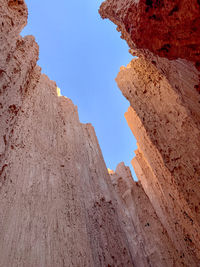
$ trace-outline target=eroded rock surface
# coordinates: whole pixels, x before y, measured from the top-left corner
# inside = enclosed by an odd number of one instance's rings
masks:
[[[180,260],[184,266],[200,266],[200,260],[200,167],[200,123],[199,66],[199,47],[200,41],[199,30],[200,10],[199,1],[133,1],[107,0],[101,5],[100,12],[103,18],[109,18],[118,26],[118,30],[122,32],[122,38],[126,39],[131,49],[131,53],[138,56],[126,67],[122,67],[116,81],[123,94],[129,101],[131,106],[125,116],[130,127],[138,142],[138,149],[132,163],[139,180],[153,207],[160,221],[167,232],[177,251],[181,252]]]
[[[115,173],[110,174],[112,183],[120,199],[118,199],[118,206],[124,206],[124,208],[128,213],[133,223],[136,234],[139,239],[140,243],[140,247],[142,247],[144,254],[148,261],[149,266],[167,266],[182,266],[181,255],[176,250],[174,245],[172,241],[169,237],[167,232],[160,221],[149,199],[143,189],[141,182],[134,182],[129,168],[122,163],[117,166]]]
[[[101,8],[104,17],[109,16],[119,27],[131,48],[136,48],[139,59],[135,59],[126,67],[122,68],[117,78],[117,82],[124,95],[130,102],[131,106],[126,114],[127,121],[139,144],[133,164],[140,182],[133,181],[130,171],[123,163],[119,164],[115,172],[108,172],[103,159],[93,127],[89,124],[80,124],[77,109],[70,99],[58,95],[56,83],[40,73],[40,68],[37,64],[39,48],[32,36],[20,37],[20,32],[27,22],[27,8],[23,0],[0,0],[0,141],[0,267],[18,267],[93,266],[97,267],[132,266],[140,267],[151,266],[199,266],[200,262],[199,234],[200,204],[199,194],[200,158],[200,96],[198,92],[199,73],[194,64],[198,65],[199,25],[198,14],[199,3],[192,1],[190,6],[184,1],[179,1],[178,9],[171,1],[106,1]],[[172,21],[185,22],[188,26],[179,41],[175,44],[176,34],[172,34],[169,51],[160,49],[165,43],[164,37],[167,30],[176,31],[181,36],[181,29]],[[153,35],[153,28],[156,24],[158,14],[161,14],[161,31],[159,39]],[[190,29],[193,29],[192,41],[196,46],[188,47]],[[150,21],[147,28],[140,23]],[[183,11],[188,7],[188,13],[183,16]],[[145,30],[149,31],[149,35],[141,34]],[[150,18],[143,12],[152,13]],[[158,57],[166,56],[170,59]],[[171,60],[179,57],[183,59]],[[149,38],[153,40],[150,45]]]
[[[108,18],[118,25],[120,31],[122,31],[122,37],[129,41],[130,48],[147,49],[157,55],[166,57],[170,59],[184,58],[191,61],[200,63],[200,15],[199,17],[200,9],[200,2],[197,0],[186,1],[188,0],[176,0],[174,1],[168,0],[108,0],[102,4],[100,11],[103,18]]]
[[[139,249],[138,240],[134,238],[134,232],[130,226],[131,222],[122,209],[117,206],[115,194],[98,143],[93,127],[89,124],[81,124],[78,117],[77,109],[69,98],[57,97],[57,87],[55,82],[49,80],[45,75],[41,75],[40,69],[37,65],[38,53],[38,47],[33,37],[29,36],[23,38],[19,36],[21,29],[26,25],[27,11],[24,1],[16,1],[0,0],[0,8],[1,30],[0,36],[1,40],[0,54],[1,58],[0,67],[0,172],[0,267],[22,267],[89,266],[135,266],[134,251],[137,250],[141,260],[136,266],[148,266],[142,250]]]

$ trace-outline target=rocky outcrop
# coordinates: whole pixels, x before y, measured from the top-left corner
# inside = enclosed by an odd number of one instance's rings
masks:
[[[103,4],[101,11],[104,17],[109,16],[119,27],[131,48],[135,48],[139,58],[132,61],[127,67],[122,68],[117,78],[117,82],[124,95],[130,102],[131,106],[126,114],[127,121],[139,144],[133,164],[140,182],[134,182],[129,169],[123,163],[119,164],[115,172],[107,170],[93,127],[89,124],[83,124],[79,121],[77,109],[70,99],[61,96],[55,82],[41,74],[40,68],[37,64],[39,50],[33,36],[27,36],[23,38],[19,35],[27,20],[27,9],[23,0],[0,0],[0,119],[0,267],[81,266],[135,266],[139,267],[152,266],[199,266],[200,262],[199,233],[200,201],[199,197],[200,121],[200,96],[198,90],[199,73],[194,64],[198,67],[198,1],[189,6],[183,1],[177,7],[169,1],[108,1]],[[175,33],[171,35],[169,51],[158,47],[165,45],[164,37],[169,28],[173,32],[179,30],[180,37],[177,42]],[[161,16],[159,42],[153,34],[159,12]],[[191,41],[195,46],[188,46],[189,32],[193,28]],[[150,22],[147,28],[143,29],[142,20]],[[188,25],[181,39],[181,22],[183,28]],[[145,29],[150,34],[145,37],[142,33]],[[182,14],[186,7],[190,8],[187,14]],[[152,19],[143,13],[151,12]],[[173,21],[180,21],[177,27]],[[174,12],[166,13],[173,8]],[[166,56],[170,59],[158,57]]]
[[[129,43],[130,47],[140,49],[143,51],[147,49],[157,55],[166,57],[170,59],[175,59],[180,58],[189,60],[195,62],[199,65],[200,61],[200,18],[199,14],[200,10],[200,2],[197,0],[186,1],[188,0],[174,0],[176,1],[164,0],[107,0],[102,4],[100,12],[103,18],[108,18],[114,22],[122,33],[122,38],[125,38]]]
[[[199,51],[200,38],[199,33],[200,7],[198,1],[133,1],[107,0],[102,5],[100,11],[102,17],[111,19],[122,33],[122,38],[126,39],[131,49],[131,54],[139,56],[126,67],[122,67],[116,81],[123,94],[129,101],[131,106],[125,116],[130,127],[138,142],[138,149],[132,163],[140,182],[152,205],[159,219],[177,250],[181,254],[180,258],[184,266],[200,266],[200,199],[199,195],[200,185],[199,181],[200,173],[200,96],[198,92],[199,84],[199,74],[198,69],[200,56]]]
[[[120,163],[117,167],[115,172],[110,174],[112,183],[119,197],[118,202],[118,206],[123,207],[128,213],[133,223],[134,229],[139,240],[140,246],[144,251],[144,255],[148,261],[149,266],[182,266],[183,263],[181,259],[181,255],[176,250],[173,243],[169,237],[167,232],[160,221],[149,199],[144,191],[142,187],[141,182],[134,182],[129,168],[122,163]]]
[[[1,57],[0,68],[0,164],[0,249],[1,253],[0,262],[0,267],[63,266],[131,266],[149,266],[132,229],[130,219],[121,208],[117,206],[116,197],[98,143],[93,127],[89,124],[82,124],[79,120],[77,110],[70,99],[57,95],[57,85],[46,76],[41,74],[40,69],[37,65],[38,53],[38,47],[32,36],[20,37],[19,33],[26,23],[27,11],[24,1],[16,1],[0,0],[1,42],[0,53]]]
[[[178,74],[180,84],[177,84],[175,89],[165,75],[161,74],[154,65],[141,58],[132,62],[130,68],[122,70],[117,79],[120,87],[124,89],[123,93],[130,99],[131,106],[136,110],[130,108],[125,116],[139,144],[139,149],[133,162],[136,172],[158,215],[161,221],[167,230],[179,251],[183,251],[185,258],[188,252],[188,258],[199,257],[199,235],[200,231],[199,226],[199,161],[200,157],[199,152],[200,143],[198,121],[198,116],[188,108],[184,100],[184,94],[181,94],[181,90],[187,90],[188,85],[192,85],[196,70],[181,61],[176,63],[176,72],[170,67],[171,72]],[[196,93],[196,102],[199,96],[194,89],[192,93]],[[185,68],[191,71],[181,73]],[[184,77],[182,82],[180,77]],[[180,92],[177,88],[181,88]],[[140,166],[138,171],[138,163]]]

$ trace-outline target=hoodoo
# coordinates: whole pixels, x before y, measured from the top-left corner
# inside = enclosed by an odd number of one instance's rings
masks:
[[[138,149],[132,163],[140,182],[134,182],[129,168],[120,162],[115,171],[108,172],[92,124],[82,124],[79,120],[77,109],[70,99],[58,94],[57,85],[42,73],[37,63],[39,50],[33,36],[20,37],[20,32],[26,24],[28,11],[24,0],[0,0],[0,231],[0,267],[83,267],[101,267],[130,266],[143,267],[200,266],[200,260],[200,96],[199,92],[200,38],[200,6],[199,1],[162,1],[106,0],[99,9],[103,18],[109,18],[116,24],[129,45],[132,53],[137,55],[127,67],[122,67],[116,81],[123,94],[130,101],[130,107],[125,117],[138,142]]]

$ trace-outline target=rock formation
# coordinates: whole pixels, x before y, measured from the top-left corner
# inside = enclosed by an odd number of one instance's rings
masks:
[[[0,115],[1,119],[0,136],[0,247],[1,254],[0,261],[0,267],[71,266],[134,266],[134,262],[141,260],[137,265],[142,266],[147,266],[146,259],[142,255],[143,251],[139,251],[139,256],[134,260],[134,256],[139,246],[131,226],[131,222],[122,209],[117,206],[115,194],[93,128],[90,124],[80,124],[77,109],[69,99],[57,95],[57,88],[56,84],[40,73],[40,69],[36,64],[38,57],[38,47],[31,35],[24,38],[19,36],[21,29],[25,26],[27,17],[27,9],[24,1],[16,1],[0,0],[1,45],[0,50],[1,55],[0,78]]]
[[[179,254],[176,250],[174,245],[172,241],[169,237],[166,231],[155,212],[155,211],[149,199],[144,191],[140,182],[134,182],[131,175],[130,169],[127,166],[126,168],[122,162],[117,167],[115,172],[110,174],[111,180],[118,195],[120,197],[118,201],[118,206],[124,206],[125,211],[127,209],[129,215],[133,223],[135,231],[141,247],[144,252],[146,258],[148,262],[148,266],[182,266],[182,262]]]
[[[199,59],[200,43],[200,18],[199,14],[200,10],[200,0],[194,0],[189,1],[185,0],[173,0],[175,1],[167,0],[106,0],[101,7],[101,14],[103,18],[108,18],[114,22],[122,33],[122,38],[125,38],[128,42],[131,48],[135,48],[139,49],[152,51],[155,55],[167,57],[169,59],[174,59],[181,58],[196,62],[199,67],[200,63]]]
[[[93,266],[97,267],[132,266],[140,267],[151,266],[199,266],[199,179],[199,141],[199,109],[200,97],[198,93],[199,73],[194,64],[198,67],[198,15],[194,7],[199,8],[197,0],[196,5],[191,4],[190,17],[185,35],[180,41],[176,43],[175,27],[173,23],[175,14],[179,19],[179,23],[183,22],[187,24],[187,18],[175,8],[170,25],[166,24],[168,14],[164,6],[160,7],[157,1],[108,1],[102,5],[101,12],[105,16],[109,17],[119,26],[132,49],[138,47],[136,52],[139,58],[132,61],[127,68],[122,68],[116,80],[125,97],[129,99],[131,106],[126,115],[127,121],[138,141],[139,146],[133,163],[140,182],[133,181],[129,168],[120,163],[115,172],[107,170],[93,127],[89,124],[80,123],[77,110],[70,99],[60,96],[56,83],[41,73],[40,68],[37,64],[39,50],[33,36],[20,37],[20,33],[27,21],[27,9],[23,0],[0,0],[0,119],[0,267],[18,267]],[[161,26],[164,30],[159,41],[164,43],[163,37],[170,27],[172,34],[171,46],[169,59],[158,57],[167,55],[163,52],[159,54],[158,43],[149,45],[149,38],[153,38],[154,23],[149,25],[149,36],[142,36],[142,16],[146,4],[147,13],[157,11],[155,17],[163,10]],[[196,45],[181,53],[183,39],[187,40],[192,26],[196,26],[191,42]],[[123,17],[127,15],[127,28],[123,26]],[[143,20],[152,20],[146,15]],[[170,1],[161,1],[167,3],[170,7]]]
[[[130,127],[138,142],[138,149],[132,163],[141,184],[162,224],[180,255],[180,259],[185,266],[200,266],[200,135],[200,98],[199,91],[200,33],[199,29],[200,13],[199,1],[167,1],[147,0],[133,1],[107,0],[102,5],[100,11],[103,18],[109,18],[118,26],[118,30],[122,32],[122,38],[126,39],[131,49],[131,54],[139,56],[126,67],[122,67],[116,81],[123,94],[129,101],[131,106],[125,116]]]

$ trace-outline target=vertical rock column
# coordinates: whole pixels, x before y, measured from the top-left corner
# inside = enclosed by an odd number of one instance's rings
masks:
[[[163,226],[152,205],[148,197],[144,191],[142,187],[141,182],[134,182],[129,168],[124,165],[124,163],[120,163],[117,167],[115,172],[112,172],[110,175],[112,183],[119,197],[118,200],[119,206],[123,206],[129,215],[133,223],[133,228],[136,233],[138,240],[139,238],[140,246],[144,250],[144,255],[148,261],[149,266],[167,266],[184,266],[184,264],[180,258],[181,254],[177,252],[175,247],[167,232]]]
[[[163,65],[161,59],[154,58],[153,62],[142,57],[135,59],[126,68],[122,68],[117,78],[118,85],[124,95],[130,102],[131,106],[125,115],[126,119],[138,142],[139,148],[133,161],[133,165],[140,180],[160,219],[177,248],[189,264],[197,264],[199,256],[199,235],[200,231],[199,224],[199,177],[200,173],[199,166],[200,155],[199,150],[200,145],[199,110],[199,95],[193,86],[198,82],[198,72],[192,64],[180,60],[171,62],[167,60],[163,59]],[[144,174],[142,176],[140,169]]]
[[[164,0],[160,1],[130,0],[123,1],[119,0],[107,0],[101,5],[100,13],[103,18],[108,18],[115,23],[122,34],[122,38],[126,40],[131,49],[132,54],[140,57],[131,62],[126,68],[122,68],[117,78],[117,82],[123,94],[129,101],[131,106],[126,114],[127,121],[138,142],[138,149],[133,164],[139,179],[155,210],[162,223],[181,255],[181,259],[186,266],[200,266],[200,200],[199,196],[200,180],[200,115],[199,75],[200,57],[199,51],[200,45],[200,33],[199,29],[200,21],[200,8],[199,1],[172,1]]]

